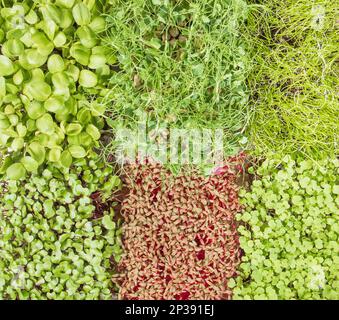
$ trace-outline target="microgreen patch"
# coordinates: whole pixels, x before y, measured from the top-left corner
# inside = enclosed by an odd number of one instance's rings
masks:
[[[93,147],[98,146],[104,121],[101,117],[104,111],[102,100],[107,88],[107,79],[110,72],[109,64],[112,59],[107,54],[107,50],[101,45],[100,34],[105,28],[105,19],[99,15],[103,9],[102,4],[94,1],[57,1],[53,3],[49,1],[28,1],[19,2],[2,1],[0,13],[0,43],[1,47],[0,62],[0,149],[3,155],[0,173],[9,179],[18,180],[24,178],[30,172],[37,173],[46,161],[62,167],[70,167],[74,159],[83,158]],[[21,24],[15,24],[18,18]],[[31,157],[29,162],[27,156]]]
[[[249,192],[241,191],[241,202],[246,208],[242,214],[237,215],[240,225],[238,229],[240,235],[240,245],[245,252],[240,267],[240,275],[234,285],[234,299],[338,299],[338,258],[335,253],[338,249],[338,235],[339,229],[338,208],[339,204],[337,195],[339,163],[337,159],[314,162],[300,158],[294,159],[288,155],[281,159],[266,159],[255,171],[256,177]]]
[[[252,9],[243,0],[183,1],[119,1],[113,1],[112,11],[107,14],[108,31],[104,40],[106,48],[116,55],[120,71],[112,75],[110,82],[115,89],[107,96],[107,115],[111,118],[110,125],[115,128],[120,125],[134,129],[137,125],[139,111],[147,112],[150,118],[157,122],[166,122],[170,127],[185,128],[196,128],[223,129],[225,134],[225,154],[236,154],[244,143],[243,131],[246,126],[249,114],[248,101],[248,92],[245,81],[251,66],[251,50],[245,30],[245,23]],[[116,146],[112,143],[109,153]]]
[[[111,299],[114,287],[110,279],[115,268],[112,259],[119,262],[122,251],[120,238],[121,232],[121,221],[115,217],[114,202],[110,200],[115,189],[120,188],[120,180],[112,174],[112,169],[104,168],[102,164],[91,159],[75,163],[71,170],[65,169],[59,170],[51,165],[46,168],[41,175],[31,175],[29,179],[20,181],[2,182],[1,186],[0,213],[0,249],[1,253],[0,270],[1,277],[0,284],[0,298],[14,300],[39,299],[89,299]],[[108,211],[102,210],[98,216],[96,205],[92,199],[93,193],[100,193],[101,201],[110,203],[112,207]],[[111,189],[106,190],[108,183]]]
[[[129,193],[122,205],[122,214],[124,218],[123,232],[124,255],[119,265],[121,275],[115,275],[113,279],[121,287],[119,293],[120,297],[126,299],[175,299],[179,300],[196,299],[230,299],[231,291],[227,284],[230,279],[236,275],[236,268],[240,260],[240,251],[234,216],[240,209],[235,182],[236,176],[233,170],[225,168],[223,173],[204,177],[197,174],[175,176],[157,164],[140,165],[126,167],[126,185],[129,189]]]
[[[314,159],[320,159],[329,155],[333,156],[338,154],[338,133],[339,129],[338,106],[338,84],[337,49],[338,35],[337,28],[338,20],[335,3],[331,0],[319,1],[310,1],[306,0],[296,1],[263,0],[258,2],[266,6],[251,22],[252,32],[257,35],[257,40],[252,44],[257,52],[253,61],[255,66],[248,79],[251,95],[251,103],[254,107],[254,112],[248,127],[248,136],[256,154],[278,153],[282,157],[286,154],[295,154],[302,153]]]

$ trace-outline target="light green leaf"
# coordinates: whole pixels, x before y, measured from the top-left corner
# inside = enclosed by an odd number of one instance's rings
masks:
[[[55,113],[57,113],[63,110],[64,106],[64,103],[62,97],[58,96],[50,96],[44,103],[44,107],[47,111]]]
[[[14,150],[12,151],[17,151],[23,148],[24,144],[24,139],[20,137],[21,138],[16,138],[12,141],[11,148]]]
[[[24,92],[27,96],[31,96],[34,99],[38,101],[43,101],[47,100],[51,93],[51,87],[45,82],[41,81],[37,80],[39,81],[33,81],[28,84],[24,87]]]
[[[8,76],[14,73],[15,71],[14,66],[11,60],[7,57],[3,55],[0,55],[0,76]]]
[[[97,38],[93,31],[87,26],[82,26],[77,29],[76,34],[78,35],[80,42],[83,46],[87,48],[91,48],[95,46],[97,43]]]
[[[40,102],[36,101],[32,101],[32,102],[24,106],[27,112],[27,113],[30,118],[35,120],[39,118],[46,112],[43,106]]]
[[[5,98],[6,92],[6,81],[4,77],[2,76],[0,76],[0,98],[1,100],[4,96]]]
[[[85,66],[87,66],[88,65],[91,53],[90,49],[89,49],[85,47],[79,43],[76,43],[72,45],[70,49],[70,55],[79,63]]]
[[[21,162],[25,168],[28,172],[33,172],[37,170],[39,165],[37,161],[31,157],[30,156],[26,156],[21,159]]]
[[[89,25],[89,26],[95,33],[99,33],[105,31],[106,27],[106,23],[104,18],[99,16],[95,16],[97,17],[94,17]]]
[[[60,33],[57,33],[53,40],[53,42],[55,46],[55,47],[59,48],[64,46],[65,45],[67,40],[66,35],[62,32],[58,32]]]
[[[56,54],[54,54],[50,56],[48,60],[47,65],[49,72],[54,73],[58,72],[62,72],[65,68],[65,64],[63,59],[60,55]]]
[[[112,221],[109,215],[105,215],[102,219],[102,223],[105,228],[109,230],[111,230],[115,229],[116,225],[114,221]]]
[[[43,116],[36,120],[36,125],[39,131],[48,135],[50,135],[54,133],[54,122],[52,116],[49,114],[44,114]]]
[[[69,9],[72,8],[75,2],[75,0],[56,0],[56,4],[58,5]]]
[[[20,56],[24,51],[24,46],[22,42],[18,39],[10,39],[4,43],[2,49],[2,51],[6,56],[11,58],[14,57]]]
[[[79,135],[82,130],[82,128],[81,124],[77,123],[71,123],[66,126],[66,133],[68,136],[72,136]]]
[[[98,80],[96,74],[88,70],[81,70],[79,78],[79,84],[84,87],[87,88],[92,88],[96,86]]]
[[[61,148],[52,148],[49,152],[48,156],[48,160],[52,162],[58,162],[60,160],[61,154],[61,150],[62,152]]]
[[[88,124],[86,127],[86,131],[93,139],[94,140],[99,140],[100,138],[100,131],[92,124]]]
[[[73,158],[80,159],[78,158],[82,158],[86,156],[86,152],[84,148],[80,146],[74,145],[72,146],[70,146],[69,149],[68,149]]]
[[[14,164],[13,164],[7,168],[6,173],[7,177],[12,180],[19,180],[25,177],[26,173],[26,170],[22,163],[16,163]]]
[[[90,24],[91,19],[91,14],[89,10],[85,4],[83,3],[78,3],[73,7],[72,12],[74,19],[77,24],[81,26]]]
[[[40,165],[42,164],[45,158],[45,148],[42,146],[37,142],[32,142],[29,146],[27,150],[29,153],[38,163]]]
[[[62,152],[60,157],[60,161],[63,166],[67,168],[69,168],[72,164],[72,156],[70,152],[66,150]]]

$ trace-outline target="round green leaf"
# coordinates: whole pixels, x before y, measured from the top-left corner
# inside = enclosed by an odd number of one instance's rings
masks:
[[[87,147],[91,146],[91,145],[93,142],[93,140],[91,136],[86,132],[81,132],[79,136],[79,140],[80,144]]]
[[[47,57],[48,56],[51,54],[54,48],[53,44],[51,42],[46,36],[43,32],[38,32],[40,31],[36,32],[31,36],[31,38],[34,48],[37,48],[41,54]]]
[[[0,119],[0,129],[5,129],[9,128],[11,124],[10,123],[8,120],[9,119]]]
[[[27,150],[30,155],[37,161],[39,165],[42,164],[45,158],[45,149],[40,143],[36,142],[32,142],[29,146]]]
[[[92,69],[98,69],[104,67],[107,60],[105,56],[103,55],[95,54],[91,54],[89,62],[88,67]]]
[[[91,50],[85,47],[79,43],[76,43],[72,45],[70,49],[70,55],[79,63],[86,66],[88,65],[90,56],[91,54]]]
[[[37,170],[39,165],[37,161],[33,158],[29,156],[26,156],[21,159],[21,162],[25,168],[28,172],[33,172]]]
[[[110,216],[109,215],[105,215],[102,219],[102,223],[105,228],[109,230],[114,230],[116,226],[115,222],[111,220]]]
[[[73,65],[70,65],[67,70],[66,73],[72,78],[74,82],[77,82],[79,78],[80,71],[79,68]]]
[[[29,104],[24,106],[27,112],[27,113],[30,118],[35,120],[42,116],[46,111],[41,103],[37,101],[33,101]]]
[[[4,110],[4,113],[7,115],[14,114],[15,112],[15,108],[11,105],[7,105]]]
[[[47,111],[51,112],[56,113],[60,111],[64,108],[64,103],[61,97],[51,96],[51,97],[47,99],[44,103],[44,107]]]
[[[31,119],[28,119],[26,123],[26,125],[28,132],[31,132],[36,131],[36,125],[35,120]]]
[[[75,0],[56,0],[56,4],[58,5],[69,9],[72,8],[75,2]]]
[[[70,152],[66,150],[62,152],[60,157],[60,161],[63,166],[67,168],[69,168],[72,164],[72,156]]]
[[[67,136],[67,141],[69,145],[82,145],[81,140],[80,142],[80,137],[83,132],[79,135],[75,136]]]
[[[81,26],[83,25],[87,25],[90,23],[91,19],[91,14],[88,8],[83,2],[77,4],[73,7],[72,12],[73,16],[76,23]]]
[[[94,17],[89,25],[89,26],[95,33],[99,33],[105,31],[106,27],[106,23],[104,18],[100,16],[95,16],[97,17]]]
[[[7,169],[13,162],[13,161],[12,157],[9,156],[7,157],[2,161],[0,169],[0,173],[3,174],[5,173]]]
[[[47,100],[51,93],[51,87],[46,83],[42,81],[33,81],[31,82],[25,86],[24,90],[24,94],[30,96],[34,99],[38,101],[43,101]]]
[[[27,49],[19,58],[19,62],[21,66],[27,70],[30,70],[34,68],[37,68],[45,64],[47,60],[48,55],[43,55],[37,50],[39,49]]]
[[[31,77],[32,81],[39,81],[44,82],[45,78],[45,76],[44,71],[40,68],[33,68],[35,69],[31,70]]]
[[[70,80],[67,74],[68,73],[62,72],[57,72],[52,75],[52,82],[55,87],[60,88],[67,88],[69,84]]]
[[[61,154],[61,148],[52,148],[49,152],[48,159],[49,161],[54,162],[58,162],[60,160]]]
[[[74,21],[72,14],[73,13],[69,10],[64,8],[61,9],[62,15],[62,20],[61,18],[60,28],[64,29],[63,30],[67,29],[73,25]]]
[[[46,134],[42,134],[42,133],[37,136],[37,142],[44,147],[48,147],[46,146],[50,143],[49,142],[53,136],[50,136]]]
[[[36,24],[37,23],[39,18],[38,17],[38,16],[32,8],[27,15],[26,13],[25,20],[26,22],[32,25]]]
[[[0,55],[0,76],[8,76],[14,73],[15,71],[15,69],[13,64],[11,60],[7,57],[3,55]]]
[[[54,122],[52,116],[49,114],[44,114],[43,116],[36,120],[36,125],[38,130],[43,133],[50,135],[54,133]]]
[[[81,124],[77,123],[72,123],[68,125],[67,124],[66,130],[66,134],[69,136],[73,136],[77,135],[82,131],[82,127]]]
[[[60,55],[56,54],[54,54],[50,56],[47,63],[48,70],[52,73],[60,72],[64,70],[65,66],[64,60],[63,59]]]
[[[16,138],[12,141],[11,148],[15,151],[17,151],[23,148],[24,144],[24,139],[22,138]]]
[[[91,48],[95,46],[97,42],[97,38],[93,31],[87,26],[82,26],[77,29],[77,32],[76,32],[79,38],[80,42],[83,46],[87,48]]]
[[[72,157],[77,159],[82,158],[86,156],[86,152],[84,148],[80,146],[74,145],[72,146],[70,146],[69,149],[68,149]]]
[[[90,109],[93,116],[98,117],[98,116],[102,116],[105,112],[106,108],[104,104],[96,103],[92,103],[91,105],[91,109]]]
[[[13,83],[18,86],[24,81],[24,76],[22,71],[21,69],[17,71],[13,76]]]
[[[2,52],[8,57],[13,57],[20,56],[24,51],[24,46],[22,42],[20,40],[16,39],[10,39],[4,43],[2,48]]]
[[[99,140],[100,136],[100,131],[92,124],[88,124],[86,127],[86,131],[93,139],[94,140]]]
[[[92,88],[96,86],[98,80],[96,74],[88,70],[83,70],[80,72],[79,83],[80,85],[86,88]]]
[[[82,108],[77,114],[77,118],[79,122],[83,124],[87,124],[91,119],[91,115],[90,111],[84,108]]]
[[[6,94],[6,81],[4,77],[2,76],[0,76],[0,99],[2,99]]]
[[[55,46],[55,47],[59,48],[64,46],[66,43],[67,39],[64,33],[62,32],[60,32],[54,37],[53,42]]]
[[[56,126],[55,129],[55,133],[57,140],[60,144],[64,139],[65,137],[65,135],[63,131],[60,127]]]
[[[22,163],[16,163],[14,164],[13,164],[7,168],[6,173],[7,177],[11,180],[19,180],[25,177],[26,173],[26,170]]]
[[[19,121],[19,117],[15,114],[10,114],[12,115],[8,115],[8,118],[10,122],[13,126],[16,126],[17,125]]]

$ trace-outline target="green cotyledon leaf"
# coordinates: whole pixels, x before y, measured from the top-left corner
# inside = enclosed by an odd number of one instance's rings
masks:
[[[79,159],[85,157],[86,153],[85,149],[83,147],[76,145],[71,145],[68,149],[73,158]]]
[[[46,155],[45,148],[39,143],[34,141],[28,146],[27,150],[30,155],[37,161],[39,165],[42,164],[45,158],[45,153]]]
[[[54,122],[52,116],[49,114],[44,114],[44,115],[37,119],[36,122],[37,129],[41,132],[46,134],[49,135],[53,134],[55,130],[54,129]]]
[[[3,55],[0,55],[0,76],[8,76],[14,73],[15,71],[15,69],[13,64],[11,60],[7,57]]]
[[[13,164],[7,168],[6,173],[7,177],[11,180],[19,180],[25,177],[26,175],[26,170],[23,164],[19,163],[14,163],[16,164]]]
[[[51,94],[52,91],[50,85],[43,81],[37,80],[30,82],[24,86],[24,90],[23,91],[26,95],[31,97],[36,100],[41,102],[46,101]]]
[[[91,13],[87,6],[84,3],[80,2],[73,7],[72,11],[73,17],[76,23],[80,26],[88,25],[90,23],[91,19]]]

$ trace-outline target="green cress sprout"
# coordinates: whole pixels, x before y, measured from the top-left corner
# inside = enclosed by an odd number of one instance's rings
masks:
[[[320,161],[316,163],[310,160],[294,159],[288,155],[281,160],[266,160],[256,171],[256,178],[249,192],[241,191],[242,202],[246,209],[242,214],[238,215],[239,222],[240,244],[245,253],[240,266],[240,276],[230,284],[234,289],[234,299],[339,299],[338,284],[339,271],[338,248],[339,220],[338,216],[339,196],[338,174],[339,168],[339,163],[337,159]]]

